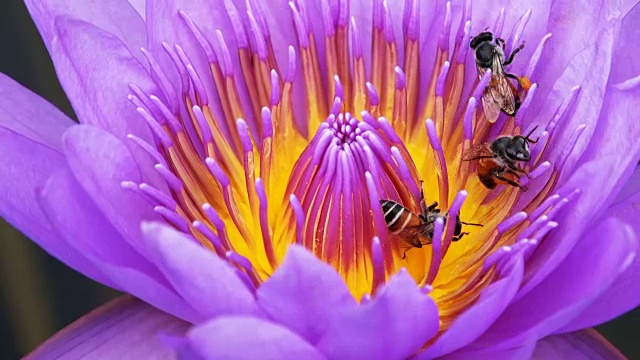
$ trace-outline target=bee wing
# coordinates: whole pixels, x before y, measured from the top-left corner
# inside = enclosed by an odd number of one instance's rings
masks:
[[[514,115],[516,110],[515,91],[514,87],[505,75],[500,58],[496,56],[493,61],[492,68],[492,77],[482,96],[483,108],[487,120],[492,123],[496,121],[501,110],[505,112],[508,115]]]
[[[473,160],[481,157],[490,156],[492,157],[493,155],[490,150],[490,142],[487,142],[475,145],[464,152],[462,160],[467,161]]]
[[[487,120],[491,123],[495,123],[499,116],[501,108],[499,103],[495,101],[494,95],[485,90],[482,96],[483,111]]]

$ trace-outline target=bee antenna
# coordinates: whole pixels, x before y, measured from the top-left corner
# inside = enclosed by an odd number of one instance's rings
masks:
[[[462,222],[461,220],[461,223],[465,225],[476,226],[482,227],[485,225],[474,223]]]
[[[527,141],[535,144],[540,139],[538,138],[534,140],[529,137],[533,134],[533,133],[538,127],[538,125],[536,125],[526,136],[525,138]]]

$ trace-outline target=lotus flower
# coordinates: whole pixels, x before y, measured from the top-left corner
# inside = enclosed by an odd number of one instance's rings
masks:
[[[612,358],[621,355],[590,328],[640,304],[637,251],[640,132],[636,25],[640,12],[635,2],[493,1],[462,2],[355,0],[278,1],[236,0],[100,1],[26,1],[51,55],[60,80],[81,122],[77,125],[40,98],[6,77],[1,77],[2,216],[56,258],[98,282],[133,295],[101,308],[55,336],[32,354],[32,358],[92,358],[155,357],[262,359],[548,358]],[[480,104],[491,73],[478,77],[469,38],[486,29],[506,39],[507,53],[525,41],[526,45],[507,70],[532,81],[517,115],[488,122]],[[521,181],[529,191],[506,185],[490,191],[479,182],[473,163],[462,161],[462,154],[473,146],[500,137],[531,132],[538,138]],[[482,224],[454,243],[455,221],[435,220],[432,244],[405,251],[403,242],[388,232],[379,201],[390,199],[417,213],[422,185],[428,203],[436,201],[449,218]]]

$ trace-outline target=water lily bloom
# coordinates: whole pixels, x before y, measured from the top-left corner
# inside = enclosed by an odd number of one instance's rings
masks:
[[[99,309],[55,336],[33,353],[31,358],[102,358],[179,356],[206,359],[366,359],[581,358],[613,358],[622,356],[591,328],[640,304],[638,247],[640,179],[636,166],[640,157],[640,122],[637,115],[640,46],[634,33],[640,14],[635,2],[513,1],[253,0],[25,1],[52,57],[61,83],[78,115],[80,125],[7,77],[0,76],[1,216],[59,260],[98,282],[132,295]],[[506,40],[506,53],[526,43],[507,70],[532,82],[515,117],[500,116],[495,124],[487,121],[481,103],[492,73],[478,75],[469,39],[485,29]],[[464,151],[498,137],[530,133],[537,139],[525,168],[531,176],[518,179],[527,191],[509,185],[489,190],[477,178],[475,164],[462,159]],[[484,226],[463,225],[464,237],[454,242],[456,221],[435,220],[431,245],[411,248],[388,231],[380,200],[393,200],[418,214],[422,187],[427,204],[437,202],[447,217]]]

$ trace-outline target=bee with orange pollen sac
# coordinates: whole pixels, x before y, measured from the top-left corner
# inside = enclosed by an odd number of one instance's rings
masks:
[[[482,101],[485,118],[492,123],[496,121],[501,111],[510,116],[515,116],[521,104],[519,91],[512,83],[509,79],[513,79],[517,81],[520,88],[526,92],[529,88],[531,84],[529,79],[525,77],[519,77],[505,71],[505,67],[513,62],[515,55],[524,48],[524,43],[513,49],[507,59],[505,53],[505,39],[495,37],[493,33],[485,31],[472,38],[470,42],[470,48],[475,51],[475,61],[479,78],[480,80],[487,71],[491,70],[491,78],[482,95]]]

